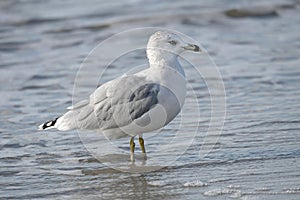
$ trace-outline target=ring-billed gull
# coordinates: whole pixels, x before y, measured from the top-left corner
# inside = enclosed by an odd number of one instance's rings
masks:
[[[131,137],[130,142],[130,158],[134,162],[134,147],[135,149],[134,137],[138,135],[141,148],[144,158],[146,158],[146,153],[144,145],[143,134],[161,128],[166,125],[178,115],[184,103],[186,94],[186,82],[184,70],[177,59],[179,54],[186,50],[190,50],[196,52],[200,52],[199,46],[185,42],[177,35],[173,33],[163,31],[159,31],[150,36],[147,46],[147,55],[149,62],[149,68],[131,75],[125,75],[105,83],[99,87],[90,95],[89,100],[82,101],[68,108],[70,110],[54,120],[49,121],[44,123],[39,126],[40,131],[55,128],[62,131],[75,129],[92,130],[99,131],[109,138]]]

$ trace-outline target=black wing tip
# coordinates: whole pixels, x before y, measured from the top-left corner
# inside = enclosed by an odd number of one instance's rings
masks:
[[[48,121],[44,123],[39,126],[39,130],[45,130],[50,128],[54,126],[57,121],[59,117],[56,118],[56,119]]]

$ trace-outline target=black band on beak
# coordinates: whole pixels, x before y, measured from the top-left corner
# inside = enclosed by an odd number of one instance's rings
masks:
[[[189,45],[182,47],[186,50],[191,50],[195,52],[201,52],[200,47],[197,45],[191,44],[187,44]]]

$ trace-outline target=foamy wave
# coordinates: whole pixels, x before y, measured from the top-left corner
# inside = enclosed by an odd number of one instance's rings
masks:
[[[189,187],[203,187],[209,185],[207,183],[203,183],[203,182],[196,180],[198,181],[193,181],[184,183],[184,185],[182,186]]]
[[[223,189],[213,189],[215,190],[210,190],[205,192],[204,195],[207,196],[213,196],[226,195],[230,195],[231,198],[238,198],[242,196],[241,191],[239,190]]]
[[[148,185],[155,186],[163,186],[167,185],[167,183],[163,181],[150,181],[149,180]]]

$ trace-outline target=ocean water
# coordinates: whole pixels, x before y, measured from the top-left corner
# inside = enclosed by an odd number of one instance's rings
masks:
[[[90,0],[85,2],[77,0],[55,1],[30,0],[26,1],[9,0],[0,2],[0,188],[0,199],[273,199],[300,199],[300,193],[300,61],[300,2],[296,0],[255,1],[216,1],[146,1],[138,0],[114,2]],[[146,163],[142,162],[138,145],[136,150],[137,160],[134,167],[130,162],[128,139],[123,139],[110,143],[122,150],[122,154],[110,154],[110,147],[105,147],[105,140],[93,140],[93,133],[72,131],[62,132],[57,131],[41,132],[36,130],[38,125],[61,114],[70,105],[95,89],[97,85],[133,70],[132,66],[144,66],[147,62],[144,49],[137,49],[119,57],[98,77],[117,49],[146,44],[150,29],[145,27],[160,27],[178,31],[199,42],[207,53],[187,55],[203,72],[218,68],[224,84],[226,99],[226,116],[221,135],[207,134],[212,114],[211,92],[208,83],[216,84],[221,80],[208,76],[199,76],[185,59],[181,59],[189,82],[187,99],[182,113],[164,129],[144,136],[149,157]],[[110,48],[99,47],[90,61],[85,59],[98,44],[115,34],[133,29],[146,30],[144,36],[139,31],[138,37],[129,36],[111,43]],[[141,173],[130,173],[120,170],[120,166],[133,171],[148,171]],[[96,155],[92,147],[103,148],[103,154]],[[204,146],[211,148],[207,154],[200,154]],[[177,135],[180,141],[170,143]],[[211,127],[217,132],[222,126]],[[197,110],[193,105],[196,96]],[[223,98],[216,93],[216,98]]]

